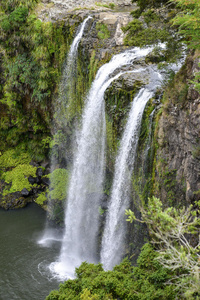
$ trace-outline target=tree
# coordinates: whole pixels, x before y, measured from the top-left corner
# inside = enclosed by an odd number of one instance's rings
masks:
[[[192,205],[187,208],[185,207],[178,209],[171,207],[163,209],[163,205],[159,199],[155,197],[149,198],[148,207],[145,209],[144,207],[140,207],[141,215],[141,220],[137,218],[131,210],[126,210],[126,214],[128,217],[127,221],[131,222],[136,221],[147,224],[151,238],[152,238],[151,242],[155,245],[158,253],[157,259],[161,265],[170,270],[175,272],[176,275],[168,282],[169,284],[174,283],[181,294],[188,299],[194,299],[193,296],[200,296],[200,284],[199,280],[200,264],[200,245],[199,238],[197,238],[196,246],[192,241],[192,238],[198,237],[200,220],[196,215],[200,212],[198,208],[196,211]]]

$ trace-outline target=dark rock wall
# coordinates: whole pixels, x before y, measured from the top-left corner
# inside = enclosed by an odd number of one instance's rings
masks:
[[[200,184],[200,96],[194,88],[193,84],[190,84],[195,72],[199,70],[198,65],[200,59],[191,56],[186,59],[186,64],[175,78],[173,84],[171,84],[165,93],[161,116],[158,121],[156,134],[157,144],[157,151],[155,163],[155,191],[157,195],[165,203],[180,205],[194,203],[195,200],[199,200]]]

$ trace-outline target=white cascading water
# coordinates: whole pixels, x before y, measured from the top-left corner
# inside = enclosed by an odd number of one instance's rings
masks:
[[[78,47],[82,37],[83,37],[84,32],[87,22],[93,17],[89,16],[83,21],[73,41],[69,51],[67,57],[66,63],[63,72],[61,82],[59,88],[59,98],[56,105],[56,109],[55,118],[59,119],[64,123],[66,122],[65,119],[68,115],[68,109],[70,105],[74,98],[75,93],[76,79],[77,68],[76,63],[78,52]]]
[[[115,165],[115,171],[110,200],[102,242],[101,257],[101,262],[106,270],[112,269],[117,264],[121,261],[122,256],[124,252],[124,243],[126,232],[125,209],[127,209],[129,204],[130,196],[131,175],[132,175],[137,147],[142,116],[146,105],[148,101],[153,95],[156,89],[161,83],[162,76],[158,72],[151,69],[150,73],[152,82],[146,87],[141,89],[134,99],[132,105],[127,122],[122,139]]]
[[[67,55],[66,63],[64,68],[60,85],[59,90],[59,97],[57,101],[57,104],[55,108],[55,118],[60,122],[62,126],[66,126],[66,116],[67,108],[71,99],[71,95],[75,92],[73,86],[73,78],[75,73],[76,67],[76,60],[78,52],[78,47],[82,37],[84,33],[85,27],[89,19],[93,19],[89,15],[83,22],[80,27],[73,41],[69,51]],[[38,240],[38,244],[45,246],[50,246],[52,242],[57,241],[62,241],[59,232],[53,228],[51,228],[46,224],[45,232],[42,237]],[[51,158],[51,171],[52,173],[57,163]]]
[[[145,55],[151,50],[149,49],[143,49],[135,48],[135,49],[117,55],[112,58],[110,62],[102,66],[97,73],[96,77],[92,84],[90,91],[87,97],[84,111],[82,117],[82,126],[77,138],[77,150],[75,155],[69,188],[65,216],[65,233],[63,239],[61,253],[58,262],[50,264],[50,269],[61,278],[70,278],[74,276],[75,267],[79,266],[82,261],[97,262],[97,253],[99,222],[99,210],[100,200],[102,193],[102,185],[104,178],[104,156],[106,132],[104,104],[104,95],[105,91],[112,81],[119,77],[123,73],[119,73],[112,77],[112,73],[119,68],[130,63],[135,59]]]

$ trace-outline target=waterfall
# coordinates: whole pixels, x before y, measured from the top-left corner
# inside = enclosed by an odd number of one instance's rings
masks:
[[[70,47],[70,49],[67,55],[66,61],[62,76],[61,81],[59,88],[59,96],[56,102],[55,108],[55,121],[53,122],[59,123],[61,128],[65,128],[66,124],[66,119],[68,111],[68,107],[73,99],[73,94],[75,93],[75,89],[74,85],[76,72],[76,62],[78,51],[78,47],[84,32],[87,21],[93,18],[89,15],[82,23],[79,28],[73,41]],[[60,233],[56,230],[54,228],[50,228],[48,222],[45,227],[46,227],[43,236],[38,241],[38,243],[44,246],[50,246],[52,242],[60,241]],[[51,173],[55,169],[55,165],[58,163],[56,158],[52,154],[51,161]],[[51,209],[50,208],[48,214],[50,214]],[[56,134],[56,128],[55,131]]]
[[[50,267],[52,271],[62,278],[66,278],[73,277],[74,273],[75,267],[79,266],[82,261],[97,262],[98,260],[97,249],[98,251],[97,241],[99,226],[99,211],[100,201],[102,194],[102,186],[104,178],[104,157],[106,130],[105,120],[104,99],[104,95],[105,91],[112,81],[118,78],[122,73],[119,72],[115,75],[111,74],[122,66],[130,64],[135,59],[145,55],[150,51],[150,48],[141,50],[138,48],[135,49],[116,55],[112,58],[110,62],[102,66],[97,73],[85,102],[86,102],[82,117],[82,126],[78,133],[77,146],[77,150],[74,156],[74,160],[68,193],[65,217],[65,233],[63,239],[61,253],[58,262],[52,263]]]
[[[76,74],[77,70],[76,69],[76,63],[78,51],[78,47],[82,37],[83,37],[84,31],[88,20],[92,19],[92,17],[88,16],[82,23],[70,47],[63,72],[61,82],[59,88],[59,98],[56,105],[56,109],[55,118],[60,122],[64,123],[65,126],[66,120],[65,120],[68,116],[69,112],[69,108],[74,98],[75,92],[76,92],[75,88]]]
[[[110,202],[106,219],[105,229],[102,240],[101,261],[103,264],[105,269],[111,269],[116,264],[120,262],[124,251],[124,243],[126,232],[125,209],[127,209],[130,201],[130,194],[131,178],[134,166],[134,162],[137,148],[142,117],[145,107],[148,101],[153,95],[156,89],[161,83],[161,75],[152,69],[150,70],[151,80],[150,84],[140,90],[134,99],[132,105],[128,118],[128,120],[123,135],[117,158],[115,164],[115,173],[111,193]]]

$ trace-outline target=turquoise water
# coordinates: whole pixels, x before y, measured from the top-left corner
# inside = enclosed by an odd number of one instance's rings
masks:
[[[17,299],[24,300],[42,300],[47,296],[52,289],[58,289],[59,283],[51,274],[48,267],[50,263],[56,260],[60,250],[60,242],[54,242],[45,247],[39,244],[38,241],[42,235],[45,227],[46,219],[46,213],[35,204],[31,204],[26,208],[13,211],[8,211],[0,210],[0,300],[13,300]]]

